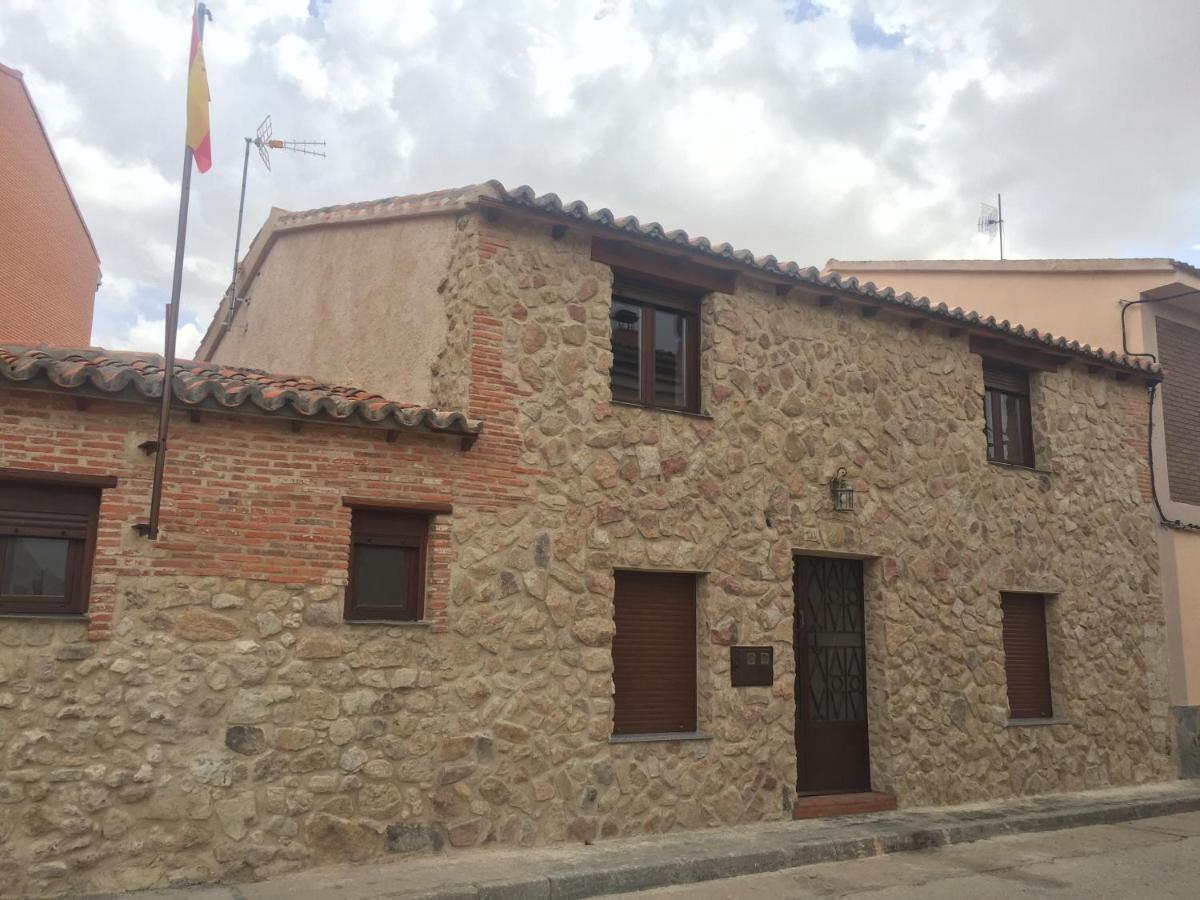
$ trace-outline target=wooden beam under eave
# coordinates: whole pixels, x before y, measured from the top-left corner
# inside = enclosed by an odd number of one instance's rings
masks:
[[[835,296],[829,295],[823,295],[818,298],[818,306],[824,308],[832,306],[836,303],[837,299]]]
[[[947,329],[948,337],[952,338],[956,338],[960,336],[964,333],[964,329],[960,327],[951,327]]]
[[[389,429],[385,432],[386,438],[386,442],[390,444],[396,442],[399,436],[399,431],[396,429]]]
[[[775,292],[777,297],[786,297],[791,291],[793,286],[789,284],[777,284],[775,287]]]
[[[1052,355],[1045,353],[1034,347],[1025,348],[1003,343],[993,338],[971,335],[969,343],[969,351],[987,359],[1025,369],[1049,372],[1056,372],[1060,367]]]
[[[875,318],[878,314],[879,311],[877,307],[869,306],[861,306],[860,311],[863,318],[868,319]]]
[[[912,318],[908,320],[909,327],[914,330],[918,330],[922,329],[926,326],[927,320],[923,318]]]
[[[591,261],[607,265],[632,277],[705,292],[734,294],[736,289],[736,273],[702,263],[688,257],[661,253],[649,248],[606,238],[592,238]]]
[[[560,240],[567,234],[567,226],[563,224],[557,224],[551,227],[551,235],[554,240]]]

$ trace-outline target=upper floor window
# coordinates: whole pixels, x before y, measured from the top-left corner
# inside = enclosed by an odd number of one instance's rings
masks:
[[[100,489],[59,485],[0,482],[0,613],[35,615],[81,615],[87,611],[91,569],[100,500]]]
[[[378,620],[421,621],[424,611],[425,567],[429,518],[426,514],[378,509],[352,508],[349,581],[346,593],[345,616],[346,621],[374,621]]]
[[[691,412],[699,412],[699,298],[665,289],[618,281],[614,286],[612,307],[610,316],[613,358],[611,381],[613,399],[653,407]]]
[[[984,416],[988,459],[997,462],[1029,467],[1034,466],[1034,457],[1029,380],[1027,371],[993,363],[985,359],[983,367],[985,389],[984,402]]]

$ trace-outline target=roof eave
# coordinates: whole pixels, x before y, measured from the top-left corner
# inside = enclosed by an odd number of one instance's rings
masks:
[[[507,211],[538,220],[557,223],[568,222],[590,233],[607,237],[617,236],[632,243],[663,248],[673,255],[703,260],[708,264],[774,284],[802,290],[815,296],[834,296],[860,305],[938,321],[965,333],[985,336],[1025,350],[1064,355],[1088,365],[1144,378],[1155,383],[1162,380],[1162,372],[1122,361],[1116,354],[1100,355],[1089,347],[1061,338],[1044,341],[1036,331],[1014,333],[1011,325],[986,318],[906,293],[897,295],[890,287],[879,291],[871,282],[861,285],[852,277],[845,284],[837,273],[822,277],[815,268],[805,269],[793,264],[780,265],[771,256],[766,263],[729,253],[706,250],[691,244],[562,212],[543,209],[518,200],[480,197],[468,206],[483,211]]]
[[[483,421],[468,419],[460,413],[450,414],[447,424],[441,426],[424,417],[417,423],[404,422],[393,414],[386,414],[377,420],[369,419],[358,409],[345,416],[334,415],[325,410],[308,413],[289,405],[274,409],[265,409],[252,403],[243,402],[236,405],[225,405],[212,396],[206,396],[197,401],[190,401],[180,394],[178,383],[173,398],[172,408],[179,411],[199,412],[365,429],[386,432],[401,432],[453,437],[475,440],[483,430]],[[15,380],[0,376],[0,389],[51,394],[85,400],[96,400],[158,407],[162,390],[146,392],[136,379],[116,391],[106,391],[86,382],[76,386],[57,385],[44,371],[28,379]]]

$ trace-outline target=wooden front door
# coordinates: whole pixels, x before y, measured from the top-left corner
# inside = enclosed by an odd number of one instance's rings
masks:
[[[806,557],[795,558],[795,604],[794,647],[796,658],[796,745],[798,770],[797,793],[827,793],[869,791],[870,785],[866,698],[866,659],[864,633],[863,566],[861,560]]]

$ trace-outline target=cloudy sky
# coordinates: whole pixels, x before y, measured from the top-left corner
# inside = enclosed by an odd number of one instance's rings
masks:
[[[821,265],[829,257],[991,257],[997,249],[974,231],[980,202],[1003,191],[1009,256],[1164,256],[1200,260],[1199,1],[1185,0],[380,0],[214,0],[205,45],[211,88],[214,168],[194,181],[179,350],[193,351],[230,276],[243,139],[270,113],[278,136],[327,140],[327,160],[277,155],[269,173],[252,159],[243,248],[273,206],[300,209],[461,185],[492,178],[612,209],[807,264]],[[170,280],[180,175],[190,0],[0,0],[0,61],[23,71],[101,253],[103,272],[92,341],[111,348],[159,349]]]

